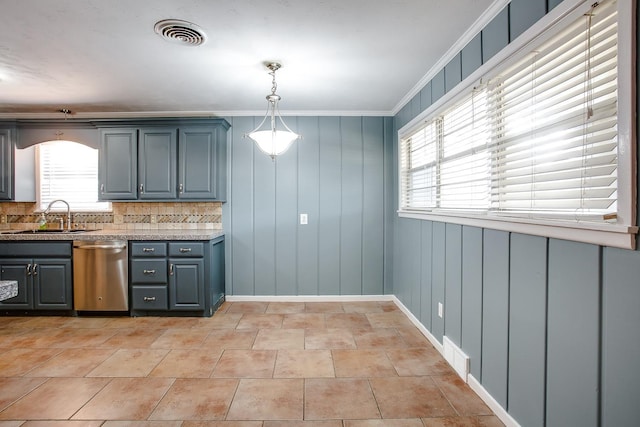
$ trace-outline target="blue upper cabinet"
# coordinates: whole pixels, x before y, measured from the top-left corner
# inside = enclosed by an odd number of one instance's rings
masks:
[[[137,179],[136,170],[137,148],[137,128],[110,128],[102,130],[99,154],[99,196],[101,200],[128,200],[137,199]]]
[[[138,148],[138,198],[142,200],[151,199],[172,199],[176,197],[177,191],[176,183],[177,167],[177,128],[146,128],[140,130]]]
[[[136,128],[106,128],[101,131],[100,168],[100,196],[102,200],[206,200],[225,201],[226,175],[226,133],[229,126],[226,121],[219,119],[198,120],[199,119],[173,121],[169,120],[139,121],[130,123]]]
[[[0,200],[13,200],[13,171],[14,167],[13,150],[12,129],[4,128],[0,130]]]
[[[224,200],[224,189],[218,185],[222,182],[226,182],[222,177],[226,172],[226,157],[220,148],[222,135],[218,135],[219,129],[208,127],[188,127],[180,129],[178,157],[179,166],[178,189],[178,198],[185,199],[199,199]]]

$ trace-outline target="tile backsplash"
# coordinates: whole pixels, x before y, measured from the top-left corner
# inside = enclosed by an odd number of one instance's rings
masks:
[[[113,202],[111,212],[72,212],[72,223],[75,228],[83,228],[113,230],[182,229],[189,230],[197,229],[222,230],[222,202]],[[7,202],[0,204],[0,230],[27,229],[36,227],[40,214],[36,203],[26,202]],[[52,212],[46,215],[49,227],[58,227],[58,218],[66,216],[66,212]]]

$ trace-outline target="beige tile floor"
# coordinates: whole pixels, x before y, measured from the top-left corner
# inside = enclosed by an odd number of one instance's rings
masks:
[[[446,363],[435,349],[392,302],[307,303],[259,302],[225,303],[212,318],[105,317],[0,317],[0,427],[16,426],[193,427],[199,426],[222,427],[437,427],[491,427],[503,425]]]

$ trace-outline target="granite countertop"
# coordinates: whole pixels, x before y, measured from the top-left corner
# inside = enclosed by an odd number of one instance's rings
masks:
[[[16,233],[16,230],[0,232],[0,241],[54,241],[66,240],[87,241],[110,240],[212,240],[225,235],[223,230],[180,230],[158,229],[156,230],[102,230],[78,232],[55,232],[33,233]]]
[[[14,280],[5,280],[0,282],[0,301],[3,301],[7,299],[12,298],[18,295],[18,282]]]

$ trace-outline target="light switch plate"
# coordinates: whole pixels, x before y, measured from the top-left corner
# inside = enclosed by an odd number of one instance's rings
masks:
[[[300,224],[303,225],[307,225],[308,223],[308,214],[304,213],[302,214],[300,214]]]

